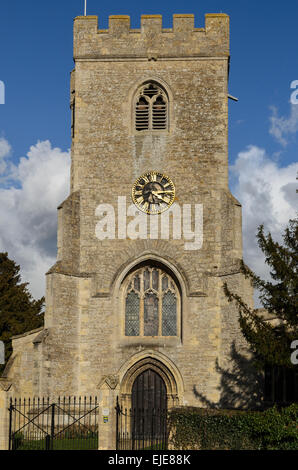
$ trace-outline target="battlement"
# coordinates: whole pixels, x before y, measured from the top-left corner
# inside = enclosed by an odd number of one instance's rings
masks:
[[[205,28],[194,28],[194,14],[174,14],[173,19],[173,27],[166,29],[162,28],[162,15],[141,15],[141,29],[130,29],[130,17],[126,15],[113,15],[109,17],[109,30],[98,29],[98,16],[84,16],[76,17],[74,21],[74,59],[107,59],[111,58],[158,60],[158,59],[207,56],[229,56],[229,16],[225,14],[205,14]]]

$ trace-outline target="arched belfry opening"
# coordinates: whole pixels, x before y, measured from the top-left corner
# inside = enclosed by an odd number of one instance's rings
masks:
[[[136,133],[141,133],[145,131],[161,132],[169,130],[169,97],[164,87],[159,83],[153,80],[148,80],[138,88],[133,101],[134,126]]]

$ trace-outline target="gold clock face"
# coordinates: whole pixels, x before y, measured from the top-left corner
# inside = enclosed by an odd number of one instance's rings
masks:
[[[163,212],[169,208],[173,204],[175,197],[175,188],[173,183],[169,177],[159,172],[151,171],[138,178],[133,187],[132,192],[132,198],[134,203],[140,210],[149,214],[158,214]]]

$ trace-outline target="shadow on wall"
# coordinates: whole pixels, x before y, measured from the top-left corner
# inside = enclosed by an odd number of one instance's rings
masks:
[[[196,398],[200,400],[201,404],[211,409],[249,409],[256,410],[262,408],[263,388],[264,379],[262,374],[256,370],[252,363],[251,359],[237,352],[236,347],[234,342],[231,347],[229,359],[230,367],[226,370],[219,366],[218,359],[216,359],[216,370],[221,376],[220,386],[218,388],[221,392],[221,396],[219,402],[215,403],[210,401],[207,397],[200,393],[194,384],[193,391]]]

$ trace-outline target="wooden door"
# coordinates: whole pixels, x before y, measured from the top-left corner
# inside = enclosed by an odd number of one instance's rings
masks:
[[[133,433],[136,439],[146,439],[155,440],[165,435],[166,427],[167,399],[166,388],[165,384],[161,376],[152,369],[147,369],[138,376],[133,384],[132,393],[132,413],[134,418],[133,421]]]

